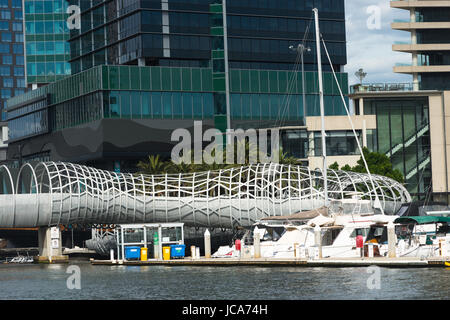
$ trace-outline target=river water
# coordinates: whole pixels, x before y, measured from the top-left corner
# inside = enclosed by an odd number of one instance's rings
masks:
[[[204,300],[320,300],[324,299],[335,300],[367,300],[380,299],[384,300],[425,299],[448,299],[450,291],[450,269],[436,268],[393,269],[389,268],[370,269],[365,267],[355,268],[315,268],[293,267],[206,267],[184,266],[94,266],[89,263],[72,261],[68,265],[0,265],[0,300],[11,299],[52,299],[72,300],[76,299],[93,300],[135,300]]]

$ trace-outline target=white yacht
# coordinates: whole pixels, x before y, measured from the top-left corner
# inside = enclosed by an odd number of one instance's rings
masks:
[[[261,258],[305,258],[318,257],[318,252],[316,236],[319,226],[322,249],[322,257],[358,257],[362,254],[356,246],[356,237],[361,235],[364,242],[371,227],[376,223],[384,223],[395,220],[396,216],[388,216],[374,213],[369,200],[351,199],[330,202],[330,206],[310,211],[298,213],[290,216],[272,217],[265,218],[261,220],[245,233],[241,240],[241,250],[236,250],[236,245],[220,247],[213,257],[238,257],[243,255],[254,256],[253,241],[255,234],[259,234],[260,242]]]
[[[413,216],[397,217],[394,223],[397,240],[396,257],[415,257],[426,258],[440,256],[450,256],[450,217],[425,215],[426,216]],[[375,256],[386,256],[388,251],[387,236],[387,225],[378,223],[371,226],[366,242],[374,246],[374,250]]]

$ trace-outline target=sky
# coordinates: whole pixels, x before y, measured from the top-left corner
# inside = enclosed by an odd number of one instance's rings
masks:
[[[359,79],[353,74],[362,67],[367,74],[363,82],[368,83],[397,82],[412,82],[412,75],[407,75],[397,74],[392,71],[396,63],[411,63],[411,54],[392,51],[392,46],[396,40],[410,42],[410,33],[405,31],[391,30],[391,23],[396,19],[409,19],[409,11],[390,8],[390,0],[345,0],[346,10],[347,56],[348,59],[344,71],[349,74],[349,85],[359,83]]]

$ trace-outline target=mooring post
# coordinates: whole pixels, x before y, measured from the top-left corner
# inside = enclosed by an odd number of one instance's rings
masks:
[[[153,240],[154,242],[154,258],[158,260],[159,258],[159,235],[157,230],[154,234]]]
[[[205,252],[205,258],[211,258],[211,238],[210,233],[208,229],[207,228],[204,234],[204,238]]]
[[[391,258],[395,258],[396,256],[396,242],[395,227],[392,221],[391,220],[388,224],[387,228],[388,234],[388,257]]]
[[[322,249],[321,232],[321,227],[318,225],[316,225],[314,229],[315,241],[315,246],[316,246],[318,250],[318,255],[320,260],[322,257]]]
[[[260,239],[260,235],[259,230],[256,226],[253,232],[254,248],[254,258],[260,258],[261,256]]]

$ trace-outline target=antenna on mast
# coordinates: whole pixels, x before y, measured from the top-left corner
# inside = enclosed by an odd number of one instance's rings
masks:
[[[356,73],[355,71],[355,75],[360,81],[361,86],[364,79],[367,75],[367,74],[361,67]]]

